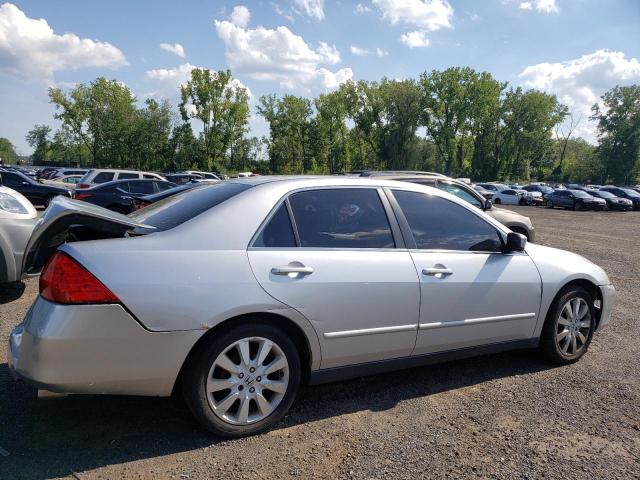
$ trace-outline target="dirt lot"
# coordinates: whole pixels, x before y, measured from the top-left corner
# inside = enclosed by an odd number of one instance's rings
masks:
[[[33,389],[10,379],[4,348],[10,329],[19,322],[38,291],[35,280],[0,292],[0,405],[0,479],[63,477],[74,478],[330,478],[446,478],[469,477],[514,478],[640,478],[640,213],[574,212],[523,207],[513,209],[530,216],[536,226],[539,243],[572,250],[603,266],[618,290],[618,300],[610,326],[595,337],[588,355],[575,365],[556,369],[539,359],[534,352],[523,351],[462,361],[306,389],[288,416],[271,433],[236,441],[220,441],[205,432],[167,399],[74,396],[64,399],[36,401]]]

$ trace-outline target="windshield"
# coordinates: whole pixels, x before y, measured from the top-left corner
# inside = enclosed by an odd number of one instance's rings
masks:
[[[594,195],[599,197],[602,198],[613,198],[616,196],[612,194],[612,193],[604,191],[596,191],[598,192],[594,192]]]
[[[160,230],[167,230],[175,227],[222,203],[232,197],[248,189],[250,185],[238,183],[218,183],[204,186],[200,188],[188,190],[158,201],[129,215],[129,217],[138,222],[155,227]]]
[[[575,196],[579,198],[587,198],[591,197],[590,195],[585,192],[581,190],[570,190],[571,193]]]
[[[625,192],[628,195],[634,197],[640,197],[640,194],[637,192],[631,189],[625,188],[620,189]]]

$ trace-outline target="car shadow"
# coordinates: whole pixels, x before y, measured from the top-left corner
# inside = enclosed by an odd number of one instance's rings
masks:
[[[0,305],[3,304],[9,303],[18,299],[21,297],[25,289],[25,284],[22,282],[14,282],[10,283],[0,283]]]
[[[137,397],[92,396],[76,395],[58,399],[37,400],[35,390],[24,383],[12,381],[7,364],[0,364],[0,448],[0,455],[0,470],[13,479],[23,478],[36,479],[69,475],[101,467],[214,446],[223,440],[208,433],[170,399]],[[516,351],[406,370],[329,384],[303,388],[296,403],[286,417],[275,426],[275,430],[360,411],[384,411],[392,408],[402,401],[466,387],[501,378],[547,370],[554,367],[542,360],[532,351]]]

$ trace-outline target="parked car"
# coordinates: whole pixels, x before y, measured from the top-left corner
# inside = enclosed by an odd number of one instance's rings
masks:
[[[165,178],[155,173],[128,170],[108,169],[91,169],[83,177],[81,181],[77,186],[78,189],[88,188],[94,184],[99,184],[117,180],[141,179],[160,180],[165,180]]]
[[[633,210],[633,202],[629,199],[617,197],[613,194],[607,191],[601,190],[588,190],[588,193],[593,196],[605,200],[606,204],[606,209],[611,210],[617,210],[626,211]]]
[[[507,188],[507,189],[502,190],[495,192],[493,197],[492,202],[497,205],[503,204],[510,205],[529,205],[531,202],[531,197],[526,197],[525,194],[530,192],[516,190]]]
[[[43,389],[72,393],[168,396],[177,389],[196,418],[211,431],[231,438],[265,431],[287,413],[303,381],[313,384],[516,348],[538,348],[551,361],[563,365],[577,361],[586,353],[593,335],[608,323],[616,292],[604,270],[577,254],[529,243],[475,207],[446,192],[411,183],[334,176],[318,177],[238,179],[187,191],[126,216],[70,199],[56,199],[36,228],[28,244],[25,265],[28,274],[42,270],[39,295],[23,321],[9,335],[8,367],[15,375]],[[79,241],[61,244],[65,237]],[[92,241],[82,241],[82,230]]]
[[[197,171],[190,170],[192,171],[187,171],[184,173],[199,175],[202,179],[209,180],[222,180],[218,176],[213,173],[209,172]]]
[[[489,191],[478,185],[473,185],[473,189],[485,198],[485,199],[490,200],[492,199],[495,193],[496,192]]]
[[[85,175],[90,170],[85,169],[61,168],[54,171],[48,178],[50,180],[55,180],[61,177],[65,177],[73,175],[76,176],[76,175],[81,177]]]
[[[507,185],[500,183],[488,182],[490,183],[479,183],[475,184],[478,185],[487,190],[491,191],[495,193],[505,190],[510,189]]]
[[[640,210],[640,193],[628,188],[623,188],[612,186],[605,186],[599,190],[609,192],[620,198],[624,198],[629,200],[633,202],[633,206],[634,210]]]
[[[57,177],[54,179],[45,179],[41,180],[41,183],[57,186],[63,187],[69,189],[75,189],[76,185],[81,181],[83,175],[68,175],[61,177]]]
[[[538,191],[544,198],[544,195],[551,193],[555,190],[554,189],[548,186],[539,184],[530,184],[523,186],[522,189],[533,193]]]
[[[202,180],[204,177],[196,173],[191,173],[184,172],[180,173],[167,173],[163,175],[166,180],[179,185],[190,183],[198,180]]]
[[[14,190],[0,185],[0,284],[20,280],[22,267],[23,254],[37,220],[37,211],[25,196]],[[0,171],[0,175],[5,174]]]
[[[133,210],[135,211],[176,194],[187,190],[204,186],[205,184],[198,182],[189,183],[180,185],[152,194],[141,196],[137,196],[133,198]]]
[[[427,172],[398,174],[390,174],[387,172],[380,172],[370,171],[368,177],[384,178],[388,180],[404,181],[437,188],[445,191],[465,201],[484,212],[512,230],[525,236],[527,240],[533,242],[535,239],[535,230],[530,219],[527,217],[505,209],[496,208],[491,201],[484,198],[470,186],[464,182],[453,179],[440,174],[431,175]]]
[[[582,190],[570,190],[557,190],[544,196],[548,208],[560,207],[567,208],[574,210],[603,210],[606,206],[607,202],[603,199],[594,197]]]
[[[32,178],[17,171],[12,171],[0,170],[0,184],[10,188],[20,193],[24,196],[34,205],[39,205],[47,207],[53,198],[59,195],[70,197],[71,193],[68,189],[51,185],[42,184],[36,181]]]
[[[74,199],[90,203],[124,214],[128,214],[135,210],[134,197],[147,195],[164,191],[175,187],[175,183],[159,180],[153,180],[140,179],[136,180],[118,180],[101,184],[75,192]]]

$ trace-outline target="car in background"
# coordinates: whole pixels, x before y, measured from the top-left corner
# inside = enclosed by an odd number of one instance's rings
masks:
[[[235,438],[264,432],[287,414],[301,387],[460,358],[521,348],[536,348],[555,365],[571,365],[587,353],[592,338],[610,322],[616,291],[603,269],[577,254],[530,243],[468,203],[439,189],[381,178],[317,177],[239,179],[186,191],[127,216],[67,199],[55,201],[37,226],[29,242],[24,264],[27,274],[41,272],[39,293],[24,320],[9,334],[8,371],[42,389],[64,393],[163,396],[180,395],[199,423],[217,435]],[[88,242],[68,233],[67,229],[94,229]]]
[[[536,184],[537,183],[532,183],[522,187],[522,189],[533,193],[534,192],[538,192],[540,193],[542,197],[542,201],[540,202],[544,203],[544,196],[547,194],[551,193],[555,190],[554,189],[546,185]]]
[[[81,169],[65,168],[61,168],[54,171],[48,178],[50,180],[55,180],[62,177],[72,176],[79,176],[80,178],[85,175],[86,175],[89,169]]]
[[[605,210],[607,202],[603,199],[594,197],[582,190],[572,190],[566,189],[564,190],[556,190],[551,193],[545,195],[545,201],[548,208],[560,207],[575,210]]]
[[[63,187],[74,190],[76,186],[80,182],[83,176],[84,175],[69,175],[61,177],[57,177],[54,179],[42,179],[40,183],[46,184]]]
[[[535,239],[535,230],[530,218],[508,210],[497,208],[493,205],[491,200],[487,200],[472,187],[464,182],[453,179],[440,174],[432,175],[428,172],[424,172],[405,174],[401,174],[385,172],[373,172],[369,172],[368,178],[379,177],[387,179],[408,182],[437,188],[453,195],[463,200],[477,208],[483,211],[496,220],[514,231],[523,235],[529,241],[533,242]]]
[[[172,188],[160,192],[142,196],[137,196],[133,198],[133,210],[136,211],[164,199],[184,191],[196,188],[200,188],[211,183],[207,182],[192,182],[186,184],[178,185]]]
[[[187,171],[184,173],[199,175],[202,179],[209,180],[221,180],[221,178],[216,175],[215,174],[210,172],[197,171],[189,170],[191,171]]]
[[[0,284],[5,283],[19,281],[21,277],[23,254],[37,220],[37,214],[36,210],[29,200],[18,192],[8,187],[0,186]],[[0,172],[1,176],[5,172]]]
[[[124,214],[128,214],[135,210],[134,198],[164,191],[176,187],[174,183],[169,182],[162,180],[136,179],[134,180],[120,180],[109,182],[80,190],[76,190],[74,194],[74,199],[90,203]]]
[[[180,185],[187,184],[192,182],[199,181],[204,179],[204,177],[198,173],[179,172],[175,173],[167,173],[163,174],[164,178],[168,181]]]
[[[144,179],[157,180],[165,180],[165,178],[155,173],[129,170],[111,169],[91,169],[83,176],[76,188],[79,189],[89,188],[91,185],[105,183],[112,181],[119,180]]]
[[[0,185],[6,186],[20,193],[30,201],[34,205],[47,207],[53,198],[58,195],[62,195],[67,197],[71,197],[71,193],[69,189],[40,183],[28,176],[20,172],[14,170],[10,171],[6,170],[0,170]]]
[[[622,198],[618,197],[611,193],[607,191],[601,190],[587,190],[588,193],[593,196],[605,200],[607,210],[613,210],[628,211],[633,210],[633,203],[630,199]]]
[[[609,192],[620,198],[624,198],[629,200],[633,202],[633,210],[640,210],[640,194],[634,190],[629,188],[624,188],[613,186],[605,186],[599,190]]]
[[[494,182],[490,182],[488,183],[479,183],[475,184],[478,185],[487,190],[497,193],[504,190],[508,190],[509,188],[506,184]]]
[[[507,189],[496,191],[491,201],[496,205],[504,204],[507,205],[525,205],[530,203],[530,200],[528,203],[524,194],[519,192],[514,189],[507,188]],[[523,191],[522,192],[528,193],[530,192]]]
[[[478,185],[472,185],[472,188],[486,199],[491,200],[496,192],[489,191]]]

